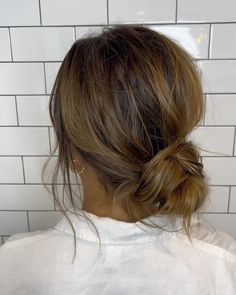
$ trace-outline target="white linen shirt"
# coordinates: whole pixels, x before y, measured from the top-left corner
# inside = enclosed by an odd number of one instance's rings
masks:
[[[139,227],[135,224],[104,217],[100,217],[88,212],[83,211],[94,223],[99,232],[102,244],[101,252],[99,252],[99,242],[94,228],[82,215],[78,216],[68,211],[69,217],[75,229],[77,245],[77,253],[73,264],[74,246],[74,238],[71,226],[64,216],[54,227],[47,230],[21,233],[11,236],[0,249],[0,295],[7,295],[98,295],[125,295],[150,294],[166,295],[170,294],[181,295],[236,295],[236,242],[231,236],[220,230],[211,226],[202,218],[193,215],[192,228],[192,245],[182,229],[181,219],[178,219],[174,228],[165,223],[165,216],[151,216],[150,220],[165,227],[168,231],[157,228],[151,228],[138,222]],[[150,223],[149,218],[144,218],[146,222]]]

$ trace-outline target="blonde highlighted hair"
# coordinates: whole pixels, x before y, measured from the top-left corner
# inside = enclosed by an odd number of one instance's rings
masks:
[[[151,214],[147,207],[155,208],[156,214],[167,215],[172,221],[177,217],[183,217],[183,228],[190,239],[191,237],[190,227],[192,214],[199,212],[205,203],[209,190],[207,180],[200,158],[199,147],[187,138],[204,116],[205,104],[199,71],[194,59],[179,45],[162,34],[142,25],[117,25],[110,27],[105,27],[100,34],[86,36],[74,42],[61,64],[54,83],[50,99],[50,114],[57,141],[54,153],[58,146],[58,159],[51,183],[53,196],[62,213],[69,220],[58,198],[56,187],[59,170],[62,171],[64,187],[69,192],[68,196],[74,207],[74,197],[70,182],[70,164],[77,152],[95,171],[106,192],[110,186],[115,189],[113,201],[121,200],[131,220],[143,222],[132,212],[131,203],[139,206],[147,216]]]

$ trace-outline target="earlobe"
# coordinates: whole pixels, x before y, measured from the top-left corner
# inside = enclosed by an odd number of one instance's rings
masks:
[[[74,159],[70,162],[70,169],[75,173],[83,174],[81,173],[83,173],[85,169],[85,165],[80,163],[78,160]],[[73,167],[73,165],[75,167],[75,171]],[[82,169],[81,167],[82,165]],[[78,170],[77,168],[78,166]]]

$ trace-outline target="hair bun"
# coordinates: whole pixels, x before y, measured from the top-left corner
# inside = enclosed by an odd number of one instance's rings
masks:
[[[203,179],[205,178],[203,171],[203,166],[201,162],[199,162],[200,155],[195,145],[190,141],[183,141],[181,142],[176,142],[161,150],[148,162],[143,167],[143,173],[137,188],[135,199],[141,202],[147,203],[158,204],[162,212],[166,214],[172,215],[191,216],[190,212],[192,213],[198,209],[203,203],[203,201],[208,193],[208,187]]]
[[[203,177],[202,172],[203,166],[201,162],[199,162],[200,155],[196,147],[192,142],[193,141],[181,141],[183,142],[178,142],[159,152],[157,156],[161,157],[162,156],[164,160],[173,160],[178,161],[186,173],[193,175],[198,175],[199,177]],[[162,151],[163,155],[161,154],[160,154]]]

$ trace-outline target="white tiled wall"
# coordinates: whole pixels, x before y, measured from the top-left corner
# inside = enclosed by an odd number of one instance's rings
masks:
[[[168,36],[187,50],[198,62],[202,75],[202,80],[206,103],[206,114],[202,122],[189,136],[203,148],[217,153],[202,152],[204,168],[210,179],[210,188],[209,203],[203,215],[213,224],[228,232],[236,238],[236,79],[236,0],[148,0],[86,0],[0,0],[0,158],[0,244],[5,242],[8,236],[19,232],[39,230],[51,227],[62,217],[55,209],[52,197],[43,187],[40,174],[43,164],[49,155],[54,145],[54,135],[48,112],[48,99],[56,73],[65,54],[75,40],[88,32],[99,31],[102,27],[118,23],[132,23],[143,24]]]

